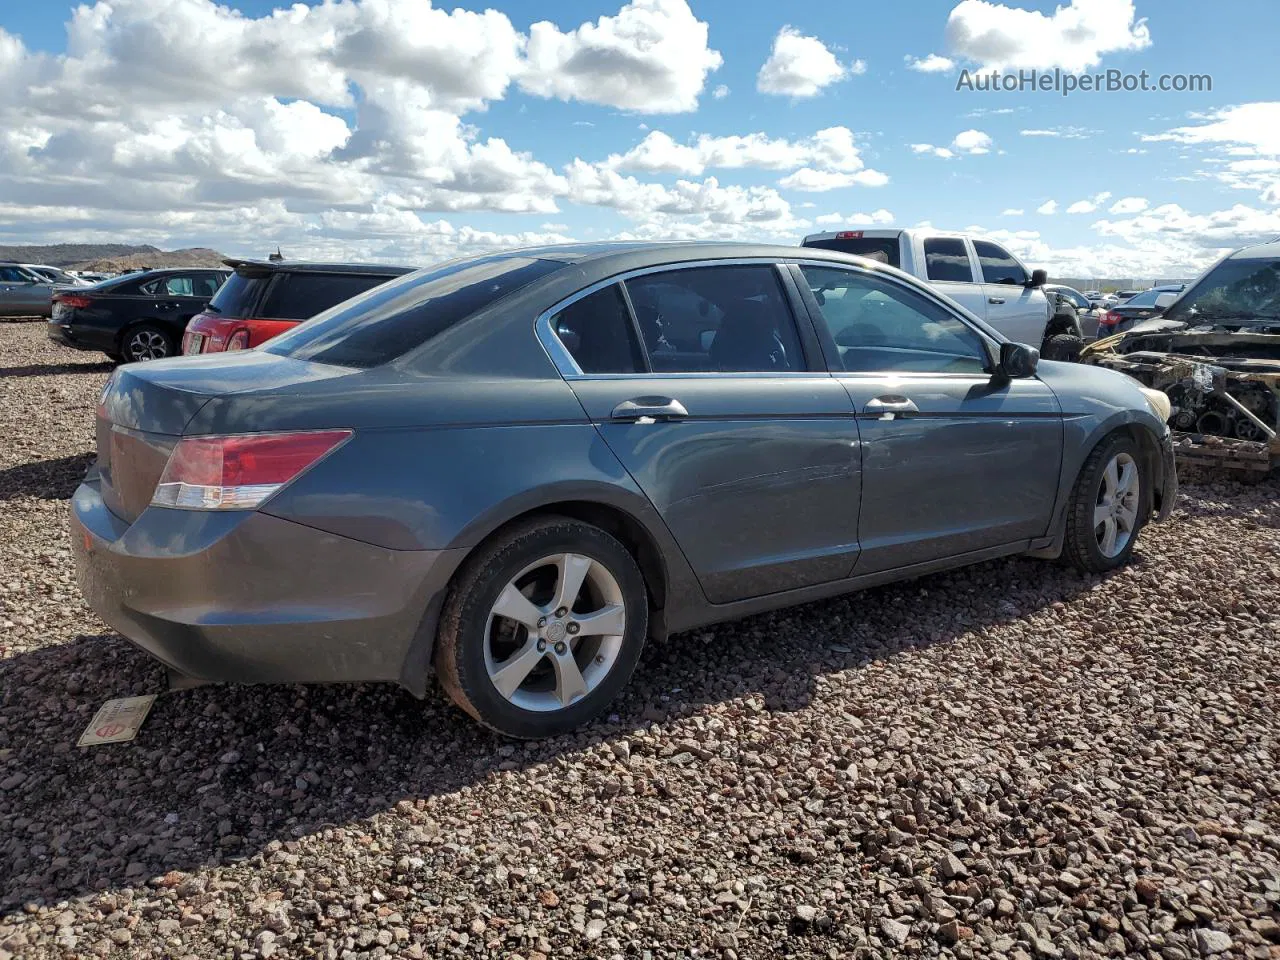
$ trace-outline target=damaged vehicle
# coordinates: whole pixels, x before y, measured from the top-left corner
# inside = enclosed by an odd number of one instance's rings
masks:
[[[1169,422],[1174,431],[1177,454],[1182,461],[1265,474],[1280,462],[1280,381],[1280,240],[1241,249],[1218,262],[1180,294],[1166,293],[1156,299],[1157,315],[1139,322],[1126,332],[1102,339],[1083,349],[1081,361],[1126,373],[1148,387],[1163,391],[1170,399]]]

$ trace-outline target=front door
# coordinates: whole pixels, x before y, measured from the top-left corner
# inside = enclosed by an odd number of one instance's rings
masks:
[[[861,551],[854,573],[860,575],[1027,541],[1047,533],[1058,484],[1063,437],[1060,408],[1054,394],[1036,378],[999,382],[991,377],[991,353],[981,335],[945,305],[888,276],[850,268],[804,264],[797,269],[812,312],[821,320],[819,333],[858,414],[862,452],[862,496],[859,531]]]
[[[695,266],[641,274],[604,287],[565,307],[551,319],[551,329],[577,365],[566,377],[606,442],[663,517],[712,603],[723,603],[827,582],[845,577],[856,559],[859,492],[858,428],[847,393],[822,367],[811,329],[806,350],[777,266],[767,263]]]
[[[980,319],[988,319],[987,297],[983,285],[976,276],[968,247],[963,237],[927,237],[921,242],[927,280],[938,292],[960,304]]]
[[[1030,277],[1024,266],[1004,248],[990,241],[974,240],[973,244],[982,274],[983,288],[987,298],[987,322],[1010,340],[1040,349],[1052,308],[1043,290],[1028,286]]]

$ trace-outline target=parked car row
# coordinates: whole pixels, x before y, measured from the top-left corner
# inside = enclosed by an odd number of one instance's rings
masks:
[[[477,720],[511,737],[541,737],[572,729],[603,711],[628,681],[647,638],[997,557],[1026,554],[1100,573],[1126,563],[1147,521],[1168,517],[1177,494],[1167,396],[1108,369],[1038,359],[1053,317],[1040,274],[973,237],[896,234],[869,238],[906,270],[828,249],[726,244],[575,244],[464,258],[401,276],[330,271],[326,289],[339,292],[359,276],[365,291],[299,324],[272,297],[323,274],[239,261],[199,321],[200,355],[121,365],[109,379],[97,409],[98,460],[72,498],[72,540],[82,592],[102,617],[185,682],[393,681],[422,696],[433,672],[449,695]],[[131,287],[122,314],[163,300]],[[132,280],[180,300],[170,276]],[[132,324],[100,342],[130,349]],[[226,352],[241,330],[261,347]],[[969,296],[972,310],[942,291]]]

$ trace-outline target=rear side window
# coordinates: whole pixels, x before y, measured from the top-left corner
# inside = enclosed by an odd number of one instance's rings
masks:
[[[370,367],[389,362],[432,339],[437,334],[563,266],[560,262],[497,254],[488,258],[454,261],[431,270],[416,272],[388,282],[332,309],[270,341],[263,350],[293,358],[343,366]]]
[[[889,237],[864,238],[844,238],[816,239],[804,242],[806,247],[831,250],[863,257],[895,267],[901,267],[899,238]]]
[[[242,319],[254,316],[254,307],[259,301],[271,278],[269,274],[249,275],[236,271],[222,284],[208,306],[207,311],[232,319]]]
[[[615,283],[570,304],[552,317],[551,323],[553,331],[569,352],[580,369],[587,374],[619,373],[634,373],[644,370],[644,363],[628,309],[619,285]]]
[[[304,272],[278,274],[270,288],[259,316],[266,319],[303,320],[309,318],[393,278],[385,275],[328,274],[302,271]]]
[[[967,250],[963,240],[958,238],[932,238],[924,240],[924,248],[927,276],[929,280],[943,282],[973,282],[973,276]]]
[[[652,369],[656,373],[679,372],[734,372],[761,373],[807,369],[795,323],[775,269],[769,265],[730,265],[692,268],[639,276],[625,281]]]
[[[996,244],[984,241],[974,241],[974,247],[979,259],[985,283],[1015,285],[1024,285],[1028,278],[1025,270],[1017,260],[1005,250]]]

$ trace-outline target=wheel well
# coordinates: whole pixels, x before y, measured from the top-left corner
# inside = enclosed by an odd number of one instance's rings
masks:
[[[543,505],[513,517],[489,534],[484,540],[491,539],[513,525],[540,516],[558,516],[567,517],[598,527],[618,539],[628,550],[637,562],[649,593],[652,608],[659,609],[665,608],[667,593],[667,570],[660,551],[646,528],[632,516],[619,508],[593,501],[567,501]]]

